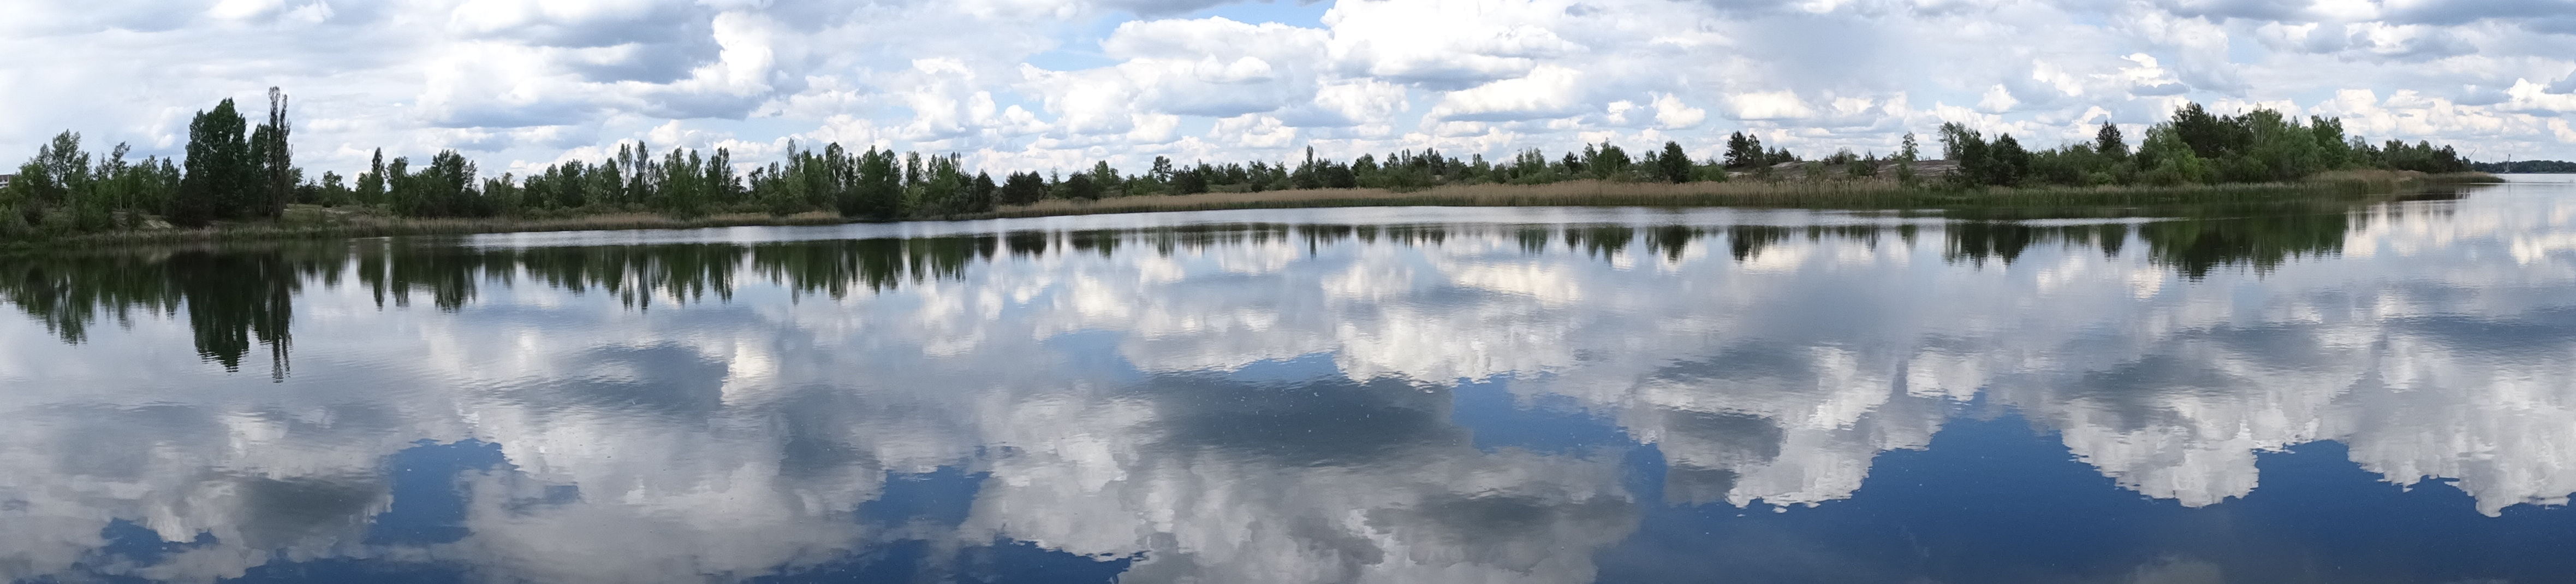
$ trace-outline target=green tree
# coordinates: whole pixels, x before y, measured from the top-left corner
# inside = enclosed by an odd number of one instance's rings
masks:
[[[2170,124],[2160,124],[2149,128],[2136,155],[2136,161],[2142,173],[2142,179],[2152,184],[2167,185],[2208,182],[2208,169],[2202,158],[2185,143]]]
[[[988,212],[994,209],[999,187],[989,174],[984,172],[978,172],[972,184],[968,210],[972,212]]]
[[[2173,129],[2174,137],[2201,159],[2220,159],[2232,152],[2241,151],[2243,145],[2250,141],[2250,134],[2233,121],[2208,113],[2199,103],[2188,103],[2173,114],[2168,124]]]
[[[1090,178],[1094,185],[1092,198],[1100,198],[1106,196],[1120,196],[1125,194],[1125,185],[1118,172],[1105,161],[1098,161],[1089,172]]]
[[[358,176],[353,196],[359,204],[379,205],[387,203],[387,193],[385,176],[386,166],[382,150],[381,148],[374,150],[369,169]]]
[[[1724,157],[1725,166],[1735,168],[1770,165],[1769,154],[1764,148],[1758,136],[1748,135],[1742,132],[1734,132],[1729,137]]]
[[[1956,122],[1943,123],[1939,130],[1944,159],[1956,161],[1959,167],[1948,177],[1953,185],[1964,187],[1982,185],[1993,176],[1988,145],[1980,133]]]
[[[40,148],[36,156],[19,167],[18,176],[9,186],[9,193],[0,198],[17,211],[9,221],[57,233],[78,229],[79,209],[89,202],[94,186],[89,154],[81,149],[79,133],[64,131]]]
[[[848,196],[841,207],[845,216],[883,220],[895,218],[901,210],[901,198],[903,194],[903,173],[898,162],[898,155],[889,149],[881,151],[871,147],[868,151],[859,155]]]
[[[1034,172],[1020,172],[1008,175],[998,193],[1001,204],[1024,205],[1034,203],[1044,198],[1048,190],[1045,177]]]
[[[454,150],[444,150],[437,154],[417,173],[407,172],[408,160],[398,157],[390,166],[388,180],[396,213],[417,217],[461,217],[488,216],[493,210],[480,199],[477,186],[475,165]]]
[[[2093,151],[2114,161],[2119,161],[2127,159],[2129,155],[2129,148],[2120,129],[2114,124],[2106,120],[2100,126],[2096,133]]]
[[[2009,133],[2000,135],[1990,147],[1990,161],[1986,167],[1985,185],[2010,186],[2019,184],[2031,167],[2031,154],[2013,137]]]
[[[1920,153],[1919,144],[1915,133],[1908,132],[1902,138],[1899,151],[1896,157],[1896,179],[1903,183],[1912,184],[1915,178],[1914,164],[1919,161]]]
[[[2353,163],[2353,152],[2340,119],[2315,116],[2311,116],[2308,128],[2317,146],[2321,165],[2328,169],[2342,168]]]
[[[254,157],[265,179],[265,188],[261,189],[261,196],[248,211],[255,216],[273,219],[281,216],[285,206],[292,198],[300,173],[293,165],[290,142],[291,126],[287,113],[288,98],[278,87],[271,87],[268,93],[270,108],[267,122],[258,128],[254,148],[258,155]]]
[[[247,122],[237,111],[232,100],[224,99],[213,110],[196,113],[189,126],[189,141],[186,147],[186,173],[174,198],[169,217],[174,224],[200,228],[212,221],[246,217],[255,206],[262,181],[259,175],[259,161],[252,157],[247,134]]]
[[[1676,142],[1669,140],[1662,150],[1660,157],[1656,160],[1661,178],[1672,183],[1690,182],[1692,178],[1692,164],[1684,149]]]
[[[1062,182],[1067,198],[1087,200],[1096,200],[1101,198],[1101,188],[1095,183],[1092,172],[1079,172],[1066,177]]]

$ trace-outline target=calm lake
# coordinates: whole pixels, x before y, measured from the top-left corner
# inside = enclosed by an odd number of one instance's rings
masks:
[[[2285,206],[2112,218],[1968,220],[1925,214],[1726,209],[1390,208],[1233,211],[824,227],[517,234],[0,258],[0,576],[14,582],[1948,582],[2567,582],[2576,567],[2576,196],[2576,175],[2516,175],[2515,182],[2389,202]]]

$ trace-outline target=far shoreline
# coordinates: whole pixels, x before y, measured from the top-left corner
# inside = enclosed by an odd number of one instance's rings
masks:
[[[1262,209],[1424,206],[1481,207],[1521,206],[1700,208],[1722,207],[1839,210],[1942,210],[1973,209],[2068,210],[2235,203],[2267,203],[2396,195],[2430,186],[2504,183],[2502,178],[2482,171],[2428,175],[2416,171],[2372,171],[2332,172],[2298,182],[2158,186],[2038,187],[1955,189],[1903,184],[1890,180],[1764,181],[1747,179],[1721,182],[1660,183],[1587,180],[1533,185],[1488,184],[1452,185],[1405,191],[1374,188],[1313,189],[1132,196],[1088,200],[1050,199],[1026,205],[1007,205],[990,212],[881,221],[817,212],[783,215],[755,212],[722,213],[690,218],[643,212],[611,212],[556,218],[408,218],[371,215],[331,219],[345,210],[306,207],[303,212],[312,219],[236,223],[191,229],[156,229],[97,233],[9,243],[0,252],[29,253],[252,241],[352,239],[376,237],[580,231],[659,230],[758,226],[797,226],[950,221],[1130,213]]]

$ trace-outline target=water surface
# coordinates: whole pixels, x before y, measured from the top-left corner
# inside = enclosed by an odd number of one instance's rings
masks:
[[[523,234],[258,245],[0,260],[0,576],[16,582],[808,582],[2554,582],[2576,573],[2576,363],[2576,182],[2527,174],[2516,183],[2419,200],[2150,217],[2008,221],[1817,211],[1514,208],[1265,210],[855,226]]]

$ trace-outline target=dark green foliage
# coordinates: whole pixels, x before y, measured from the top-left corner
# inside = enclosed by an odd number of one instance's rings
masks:
[[[1096,200],[1100,198],[1102,189],[1093,179],[1091,173],[1076,173],[1063,181],[1063,191],[1067,198],[1086,200]]]
[[[2328,169],[2344,168],[2355,164],[2353,153],[2353,144],[2344,132],[2340,119],[2311,116],[2308,128],[2316,145],[2321,166]]]
[[[353,195],[359,204],[380,205],[386,203],[386,186],[384,178],[386,167],[382,149],[377,149],[373,153],[369,169],[359,175]]]
[[[1724,166],[1731,168],[1743,168],[1762,165],[1767,158],[1758,137],[1747,135],[1741,132],[1730,133],[1724,155]]]
[[[186,147],[185,173],[168,214],[171,223],[184,226],[202,226],[212,221],[247,217],[258,202],[256,196],[262,183],[257,160],[252,157],[245,119],[236,112],[232,99],[225,99],[212,110],[196,114],[189,126],[189,141]]]
[[[901,197],[903,193],[903,178],[896,162],[897,156],[893,151],[880,151],[872,147],[856,157],[850,188],[844,190],[838,206],[843,216],[883,220],[895,218],[901,210]]]
[[[1693,178],[1693,165],[1682,147],[1676,142],[1668,141],[1656,161],[1660,177],[1669,182],[1676,183],[1690,182]]]
[[[301,171],[293,166],[290,141],[292,126],[287,113],[288,98],[278,87],[271,87],[268,94],[270,105],[268,120],[254,131],[251,143],[254,158],[266,180],[257,201],[251,211],[255,216],[274,219],[282,214],[286,205],[293,197],[293,192],[301,181]]]
[[[1008,176],[998,192],[1001,204],[1024,205],[1036,202],[1045,197],[1048,191],[1045,177],[1033,172],[1018,172]]]
[[[2345,146],[2340,121],[2312,117],[2309,124],[2302,124],[2270,109],[2257,109],[2238,116],[2216,116],[2197,104],[2189,104],[2175,112],[2170,121],[2150,129],[2150,139],[2170,142],[2158,145],[2152,161],[2147,154],[2148,147],[2141,146],[2138,167],[2167,182],[2179,178],[2188,182],[2259,182],[2292,180],[2348,164],[2350,147]],[[2191,157],[2180,156],[2186,149]]]
[[[1985,167],[1984,184],[2006,186],[2019,184],[2031,165],[2031,155],[2009,134],[2003,134],[1991,145],[1989,158]]]
[[[2116,163],[2129,157],[2129,149],[2121,131],[2117,126],[2105,120],[2101,125],[2096,135],[2092,151]]]
[[[2437,148],[2428,143],[2409,145],[2393,141],[2376,148],[2346,136],[2340,120],[2312,116],[2303,123],[2266,108],[2231,116],[2214,115],[2195,103],[2177,110],[2169,121],[2151,126],[2133,153],[2117,125],[2102,123],[2092,141],[2048,150],[2028,150],[2007,135],[1988,143],[1976,131],[1952,122],[1940,128],[1945,157],[1960,165],[1947,182],[1954,187],[2054,185],[2077,186],[2124,184],[2166,185],[2295,181],[2324,171],[2357,166],[2438,173],[2467,171],[2468,163],[2447,147]],[[1900,181],[1911,170],[1900,161]]]
[[[1634,163],[1623,149],[1605,142],[1598,146],[1586,145],[1583,151],[1583,168],[1595,179],[1625,178]]]
[[[969,202],[970,212],[983,212],[990,211],[995,207],[998,187],[988,173],[979,172],[973,181]]]
[[[2435,147],[2428,142],[2421,141],[2411,146],[2399,141],[2391,140],[2376,148],[2365,145],[2357,146],[2353,155],[2372,162],[2372,166],[2401,170],[2408,170],[2432,173],[2465,171],[2471,169],[2470,162],[2459,156],[2451,146]]]
[[[494,206],[482,198],[477,190],[475,165],[453,150],[446,150],[437,154],[416,173],[410,171],[408,158],[397,158],[388,168],[387,183],[394,211],[402,215],[418,217],[472,217],[491,216],[495,211]]]
[[[2492,163],[2472,163],[2473,170],[2494,173],[2576,173],[2576,162],[2553,160],[2527,160]]]
[[[2178,109],[2167,123],[2177,140],[2202,159],[2216,158],[2228,152],[2239,151],[2250,141],[2252,132],[2227,119],[2212,115],[2198,103],[2188,103],[2185,107]]]

